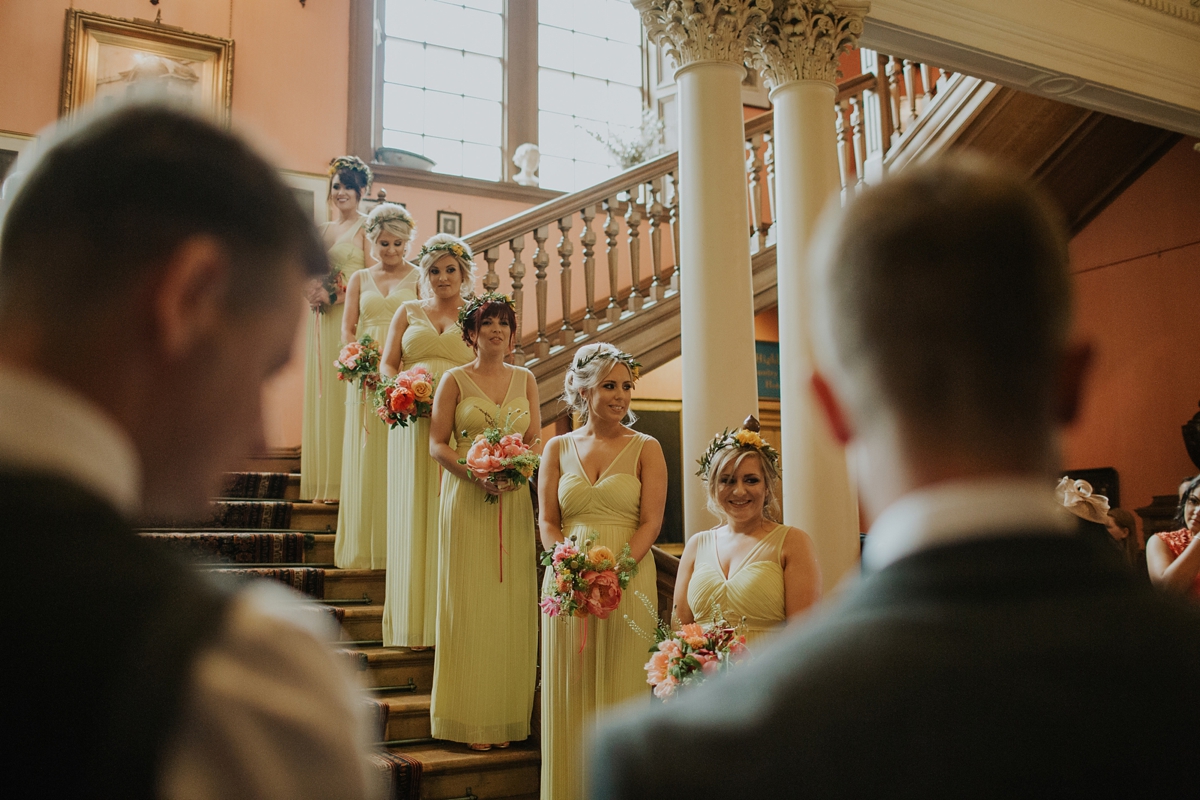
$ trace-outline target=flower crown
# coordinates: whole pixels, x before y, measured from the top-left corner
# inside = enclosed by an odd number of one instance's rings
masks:
[[[416,224],[413,218],[402,206],[391,203],[382,203],[375,208],[368,217],[365,230],[368,237],[374,239],[383,226],[390,222],[401,222],[408,226],[410,236]]]
[[[346,171],[358,173],[362,175],[365,179],[366,188],[369,188],[373,181],[373,174],[368,165],[359,158],[355,156],[340,156],[331,160],[328,170],[328,176],[331,178],[335,177],[339,172]]]
[[[480,296],[471,296],[459,312],[458,321],[459,327],[465,332],[467,328],[467,322],[470,317],[483,306],[492,303],[501,303],[507,305],[515,313],[516,309],[515,302],[503,293],[488,292]]]
[[[760,424],[754,416],[749,416],[740,429],[732,431],[727,429],[714,437],[703,455],[698,461],[700,469],[696,474],[706,481],[709,480],[712,463],[718,452],[727,448],[737,448],[757,451],[764,460],[770,464],[772,468],[777,468],[779,455],[760,435]]]
[[[464,243],[456,241],[444,241],[431,245],[426,244],[422,246],[418,254],[418,259],[425,257],[427,255],[441,251],[447,252],[459,259],[466,260],[472,260],[473,254],[468,246]]]
[[[630,372],[632,380],[636,382],[640,377],[640,369],[642,364],[630,354],[623,351],[611,352],[599,348],[588,355],[579,359],[572,367],[572,371],[578,372],[584,369],[593,361],[599,358],[611,359],[625,365]]]

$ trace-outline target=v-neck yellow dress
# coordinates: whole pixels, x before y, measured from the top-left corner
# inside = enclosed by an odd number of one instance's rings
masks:
[[[536,676],[538,615],[537,604],[535,527],[529,486],[501,494],[499,504],[487,504],[485,490],[447,471],[443,475],[439,514],[439,555],[435,666],[431,710],[433,737],[465,743],[494,743],[523,740],[529,736]],[[525,388],[532,377],[528,370],[516,366],[501,404],[493,402],[460,367],[446,371],[443,380],[455,380],[461,392],[454,419],[459,457],[465,457],[473,441],[493,421],[501,425],[507,417],[513,431],[534,439],[540,432],[527,430],[531,416]]]
[[[385,569],[387,564],[388,427],[375,414],[372,393],[363,389],[359,381],[341,386],[345,404],[341,489],[335,550],[335,564],[342,569]],[[363,272],[360,288],[357,338],[370,335],[382,346],[392,318],[402,303],[415,299],[418,272],[414,269],[385,296],[376,285],[369,270]]]
[[[300,497],[305,500],[338,500],[340,493],[345,407],[345,386],[338,379],[334,364],[340,352],[344,304],[325,307],[323,311],[310,311],[306,326],[305,386],[302,428]],[[363,250],[353,241],[366,219],[362,215],[327,251],[331,268],[340,270],[347,282],[352,274],[365,267]]]
[[[695,561],[687,592],[687,602],[697,622],[706,623],[712,621],[717,606],[731,625],[745,619],[747,643],[751,646],[772,634],[786,618],[783,568],[781,562],[782,549],[789,527],[781,524],[757,542],[738,565],[731,565],[734,571],[727,578],[720,564],[716,547],[716,531],[711,530],[696,534],[698,540]]]
[[[388,475],[386,596],[383,615],[383,641],[385,646],[426,647],[435,644],[438,579],[438,505],[441,469],[429,454],[429,419],[420,419],[404,427],[396,427],[388,433]],[[405,370],[423,367],[439,382],[447,369],[470,363],[475,355],[463,339],[461,329],[455,321],[439,334],[419,300],[403,304],[409,322],[402,339],[402,365]]]
[[[626,614],[646,631],[653,630],[654,619],[636,594],[640,593],[657,606],[657,583],[653,556],[647,554],[623,595],[619,607],[606,619],[542,618],[542,683],[541,706],[542,744],[541,796],[545,800],[582,800],[586,797],[588,740],[591,728],[610,708],[634,699],[650,700],[644,665],[649,658],[649,643],[633,632],[625,618]],[[560,469],[558,492],[563,536],[597,534],[597,542],[618,554],[639,527],[642,488],[637,469],[643,445],[650,437],[637,432],[593,484],[584,470],[573,438],[565,435],[557,440]],[[553,572],[546,570],[543,592],[549,588]]]

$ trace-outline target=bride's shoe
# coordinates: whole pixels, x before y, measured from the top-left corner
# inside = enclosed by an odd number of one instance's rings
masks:
[[[505,749],[511,747],[511,742],[506,741],[493,746],[498,749]]]
[[[487,751],[492,749],[492,745],[487,743],[472,743],[468,745],[469,749],[476,751]]]

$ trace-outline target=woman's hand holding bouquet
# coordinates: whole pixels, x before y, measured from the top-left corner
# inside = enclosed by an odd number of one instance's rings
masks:
[[[381,381],[376,391],[375,406],[377,415],[392,428],[404,427],[418,419],[431,417],[435,381],[431,374],[423,367],[417,367],[395,375],[394,379]]]
[[[544,551],[541,563],[553,570],[552,587],[539,604],[542,611],[550,617],[565,616],[585,617],[590,615],[605,620],[620,604],[623,591],[637,571],[637,564],[630,554],[630,547],[627,542],[617,557],[607,546],[596,545],[597,533],[591,532],[580,542],[574,536],[558,543],[552,551]]]
[[[377,380],[381,356],[379,344],[370,336],[363,336],[359,341],[349,343],[343,347],[335,364],[339,374],[339,380],[350,382],[360,380],[365,388],[373,387]]]
[[[473,477],[480,481],[488,495],[487,502],[497,503],[501,492],[514,490],[527,483],[540,464],[540,458],[523,440],[521,434],[511,433],[511,418],[502,426],[491,425],[475,438],[465,458],[459,460]]]

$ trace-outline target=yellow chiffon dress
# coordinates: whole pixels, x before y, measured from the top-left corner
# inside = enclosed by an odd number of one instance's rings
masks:
[[[345,385],[338,381],[335,363],[341,349],[341,328],[345,305],[325,306],[324,312],[310,311],[306,327],[305,385],[302,430],[300,498],[305,499],[338,500],[340,493],[345,407]],[[365,267],[363,250],[353,242],[365,219],[361,216],[358,221],[342,234],[328,251],[330,266],[340,270],[346,279]]]
[[[372,393],[363,389],[359,381],[341,386],[345,404],[341,490],[335,546],[335,565],[344,569],[386,569],[387,562],[388,428],[375,414]],[[360,289],[357,337],[371,336],[382,346],[392,318],[402,303],[415,299],[418,271],[414,269],[386,296],[381,293],[368,270],[363,273]]]
[[[427,647],[435,644],[438,579],[438,505],[441,469],[429,454],[430,420],[420,419],[404,427],[396,427],[388,433],[388,475],[386,596],[383,615],[383,641],[385,646]],[[405,370],[423,367],[439,382],[446,370],[469,363],[474,357],[473,350],[463,341],[461,328],[455,322],[439,333],[418,300],[403,304],[409,321],[402,340],[403,366]]]
[[[541,796],[545,800],[583,800],[586,796],[588,738],[592,727],[610,708],[630,700],[651,698],[645,670],[650,644],[631,629],[625,618],[626,614],[645,630],[652,630],[655,621],[636,594],[640,593],[657,604],[657,588],[654,558],[647,554],[623,595],[619,606],[607,619],[547,618],[542,619],[542,684],[541,707],[542,745]],[[618,555],[640,524],[641,483],[636,471],[643,445],[651,437],[637,433],[593,485],[580,462],[574,439],[567,435],[557,440],[561,475],[558,490],[563,536],[597,534],[597,544],[605,545]],[[547,569],[542,590],[548,590],[553,573]]]
[[[716,546],[716,531],[710,530],[699,533],[695,561],[687,592],[687,602],[697,622],[711,622],[718,606],[728,623],[736,624],[745,619],[747,643],[753,653],[753,646],[771,635],[786,618],[783,568],[781,564],[782,549],[789,527],[781,524],[756,543],[730,576],[726,576],[719,561]]]
[[[529,487],[501,494],[499,504],[485,503],[485,490],[446,471],[443,475],[439,514],[439,553],[436,652],[431,707],[432,734],[435,738],[467,743],[497,743],[522,740],[529,737],[536,676],[538,614],[537,605],[535,529]],[[531,373],[517,366],[502,402],[497,406],[459,367],[446,372],[442,380],[455,379],[461,394],[455,413],[454,431],[466,433],[457,439],[458,454],[464,458],[476,436],[491,424],[489,418],[500,425],[508,417],[514,432],[536,436],[538,431],[526,431],[530,420],[526,388]]]

